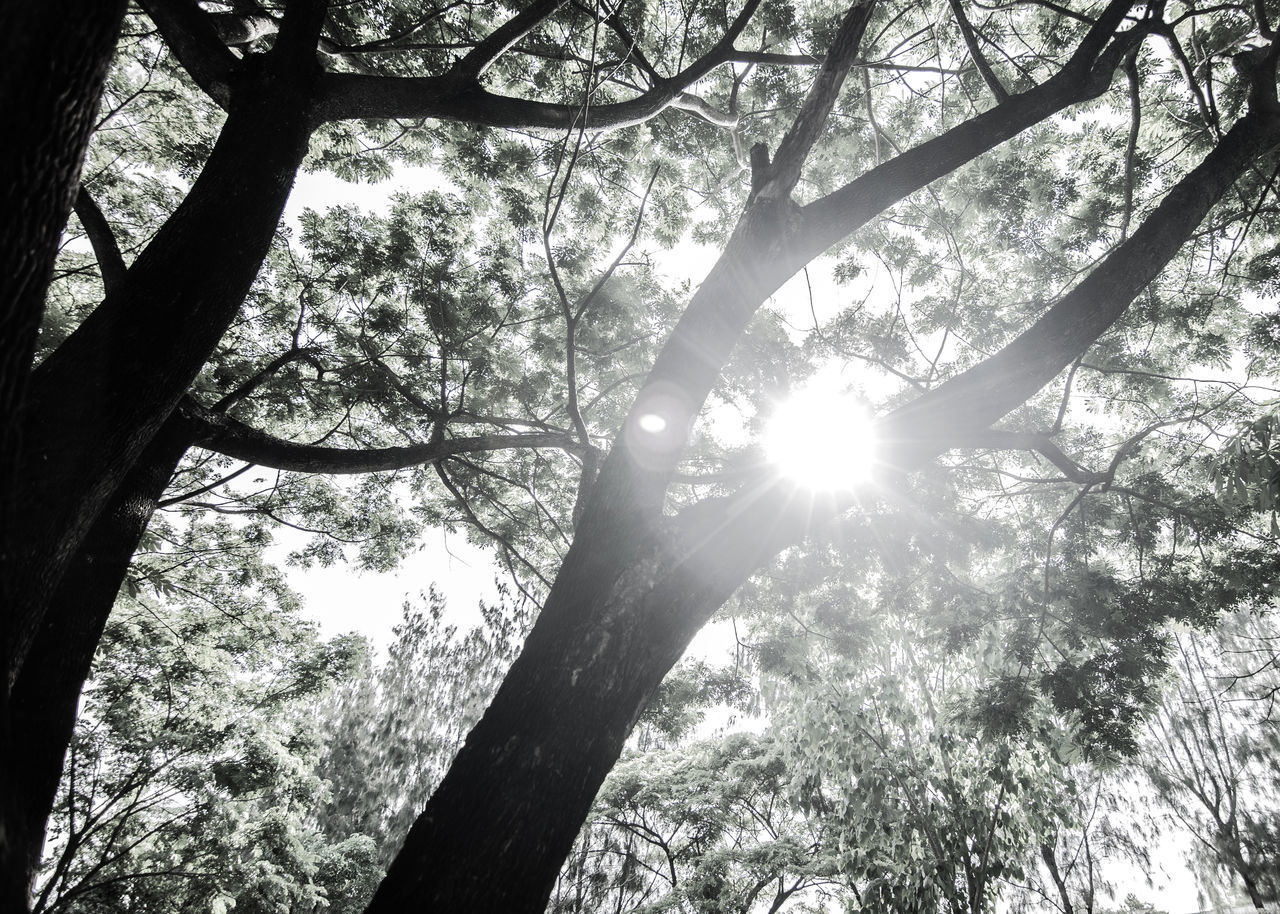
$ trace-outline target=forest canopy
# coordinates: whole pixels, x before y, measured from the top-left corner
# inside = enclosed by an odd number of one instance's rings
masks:
[[[1137,778],[1195,839],[1204,876],[1258,906],[1277,899],[1273,590],[1280,567],[1276,190],[1280,123],[1272,4],[1179,2],[542,0],[519,4],[385,0],[49,0],[0,12],[0,104],[16,131],[1,168],[0,454],[5,676],[0,707],[0,903],[8,910],[405,910],[778,910],[787,903],[875,911],[988,911],[1002,898],[1029,909],[1100,911],[1108,856],[1144,864],[1143,815],[1124,813],[1125,778]],[[474,630],[451,624],[437,593],[409,607],[386,659],[351,637],[324,642],[304,618],[271,544],[289,539],[288,564],[392,570],[440,529],[461,532],[494,556],[505,581]],[[288,203],[306,173],[371,187],[378,204]],[[680,659],[708,623],[734,632],[732,662]],[[708,722],[725,710],[754,724],[717,731]]]

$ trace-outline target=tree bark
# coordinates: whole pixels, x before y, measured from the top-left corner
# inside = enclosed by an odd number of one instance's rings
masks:
[[[10,139],[0,145],[0,323],[0,614],[0,685],[9,683],[7,660],[11,653],[14,593],[11,583],[19,532],[14,513],[17,488],[23,406],[36,337],[59,239],[78,188],[80,172],[125,8],[125,0],[29,0],[0,6],[0,121]],[[9,804],[0,802],[0,873],[21,865],[27,842]],[[5,879],[0,886],[0,908],[19,911],[25,903],[26,886]],[[11,711],[7,688],[0,687],[0,745],[12,746]],[[12,796],[13,773],[0,758],[0,797]]]
[[[55,802],[66,752],[72,738],[81,690],[89,674],[95,651],[132,557],[161,496],[190,443],[191,429],[179,419],[171,420],[153,440],[105,510],[91,528],[54,595],[22,671],[12,689],[13,715],[11,740],[2,747],[12,774],[12,792],[5,796],[18,799],[24,867],[5,868],[4,879],[19,879],[23,893],[29,893],[39,865],[47,823]]]
[[[0,743],[0,906],[25,911],[32,870],[42,837],[38,823],[56,775],[86,663],[124,571],[120,563],[78,568],[98,590],[73,595],[83,606],[58,596],[65,573],[104,508],[119,495],[121,486],[236,314],[265,256],[312,129],[312,100],[319,73],[313,50],[326,7],[322,0],[293,0],[272,53],[244,61],[235,75],[233,110],[213,152],[191,192],[99,308],[29,376],[19,416],[15,416],[32,346],[4,333],[3,395],[3,529],[4,639],[0,646]],[[24,28],[14,3],[6,7],[2,39],[33,66],[21,88],[5,84],[4,100],[32,116],[17,120],[43,145],[10,173],[27,182],[7,191],[18,202],[4,211],[29,214],[5,248],[16,251],[24,298],[5,300],[5,318],[18,314],[17,337],[29,332],[39,314],[32,290],[48,272],[31,243],[56,238],[78,188],[78,170],[116,26],[90,29],[105,9],[123,13],[122,3],[94,4],[47,3],[41,9],[44,33]],[[32,679],[23,686],[23,720],[13,719],[12,694],[53,599],[63,617],[44,636],[55,639],[64,628],[80,647],[76,657],[48,672],[52,693],[42,696]],[[42,702],[58,718],[49,742],[29,759],[19,758],[19,731],[33,726],[28,702]],[[32,77],[48,59],[54,62],[55,83]],[[72,25],[73,38],[94,34],[93,48],[63,34]],[[51,205],[60,215],[28,222]],[[57,656],[55,643],[44,643],[41,655]],[[52,99],[32,87],[52,89]]]
[[[0,13],[0,120],[12,140],[0,145],[0,322],[0,491],[0,519],[7,518],[7,496],[12,489],[18,441],[18,416],[59,238],[78,190],[80,172],[125,8],[123,0],[86,3],[73,0],[46,0],[42,2],[8,3]]]

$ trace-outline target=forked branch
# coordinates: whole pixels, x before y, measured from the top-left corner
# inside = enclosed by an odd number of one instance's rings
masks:
[[[438,118],[494,127],[570,129],[574,126],[589,130],[612,129],[641,123],[675,104],[696,81],[734,57],[733,43],[747,27],[761,0],[749,0],[719,40],[705,54],[673,77],[656,82],[652,88],[627,101],[594,106],[585,115],[580,105],[543,102],[500,95],[484,90],[476,80],[461,81],[451,72],[440,77],[390,77],[337,73],[326,74],[322,82],[318,116],[324,121],[360,118]]]

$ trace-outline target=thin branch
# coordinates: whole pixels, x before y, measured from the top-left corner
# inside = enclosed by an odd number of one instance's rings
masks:
[[[1141,113],[1140,80],[1137,63],[1137,48],[1126,57],[1124,68],[1128,82],[1130,106],[1130,127],[1124,159],[1124,197],[1120,235],[1122,241],[1127,238],[1133,212],[1135,181],[1135,162],[1138,137],[1141,124]]]
[[[568,0],[535,0],[532,3],[489,35],[453,66],[446,77],[461,83],[474,83],[502,55],[558,10]]]
[[[312,353],[305,347],[295,346],[274,359],[244,382],[217,401],[210,409],[216,413],[225,413],[234,405],[247,398],[282,368],[296,361],[305,361],[312,365],[318,372],[323,370],[323,367]]]
[[[110,226],[101,210],[83,185],[81,185],[75,203],[75,212],[89,239],[100,269],[105,293],[109,294],[118,287],[128,269],[120,249]]]
[[[746,51],[734,50],[730,62],[761,65],[796,67],[816,67],[822,63],[823,57],[806,54],[790,54],[760,51]],[[852,66],[859,69],[888,71],[893,72],[912,72],[935,73],[943,75],[963,75],[969,68],[950,68],[938,66],[901,64],[888,60],[880,61],[855,61]]]
[[[171,506],[209,492],[233,480],[253,468],[255,464],[247,463],[239,469],[229,474],[189,492],[161,500],[156,503],[157,510]]]
[[[980,46],[974,30],[963,8],[961,0],[948,0],[966,46],[975,65],[983,80],[999,103],[1009,99],[1009,94],[996,75]]]

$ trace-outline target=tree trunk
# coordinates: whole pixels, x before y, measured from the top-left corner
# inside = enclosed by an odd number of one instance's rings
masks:
[[[88,552],[77,572],[92,578],[90,595],[58,587],[104,508],[115,498],[121,511],[142,511],[121,488],[239,310],[267,252],[313,128],[312,104],[319,71],[313,52],[326,7],[322,0],[291,3],[275,47],[269,54],[244,60],[235,70],[229,118],[195,186],[119,284],[81,326],[31,374],[18,416],[3,415],[5,456],[16,468],[4,481],[4,641],[0,645],[0,736],[6,749],[0,757],[0,906],[20,912],[26,907],[33,857],[39,853],[38,826],[56,778],[80,681],[125,567],[119,560],[94,568]],[[41,201],[31,212],[57,199],[64,219],[78,187],[78,163],[89,129],[83,78],[62,94],[67,112],[22,125],[48,147],[33,157],[32,177],[14,193]],[[42,46],[7,5],[2,39],[17,52],[30,42],[25,58],[41,62],[69,57],[63,69],[105,72],[105,56],[99,61],[63,34],[98,20],[99,6],[118,11],[119,3],[58,4],[45,4],[47,41]],[[46,630],[41,656],[58,658],[57,668],[46,672],[54,692],[43,696],[35,678],[23,686],[22,703],[41,702],[58,717],[53,735],[30,759],[21,759],[10,698],[54,599],[60,616]],[[3,93],[20,111],[26,99],[36,114],[62,107],[32,87],[65,88],[34,76],[41,68],[32,67],[21,88]],[[27,365],[18,350],[5,350],[4,405],[16,407]],[[58,654],[58,637],[75,640],[75,657]],[[44,187],[34,178],[55,173],[66,186]],[[24,716],[21,727],[39,729],[50,722]],[[25,235],[4,241],[21,252],[30,242]],[[17,228],[38,238],[40,225],[23,224]],[[106,543],[114,559],[121,544]],[[62,161],[75,148],[75,164]]]
[[[15,523],[22,535],[15,547],[12,608],[17,612],[10,676],[17,674],[59,579],[96,517],[183,395],[238,312],[268,250],[311,132],[310,99],[316,73],[314,59],[305,74],[270,66],[272,60],[247,59],[229,116],[210,158],[187,197],[132,266],[122,283],[33,374],[28,396]]]
[[[126,4],[121,0],[84,3],[73,0],[7,3],[0,11],[0,122],[11,139],[0,145],[0,322],[0,488],[6,502],[14,480],[19,412],[58,242],[79,186],[80,172]]]
[[[666,522],[622,534],[598,529],[585,520],[536,626],[484,717],[474,730],[411,832],[367,911],[372,913],[414,910],[534,913],[544,910],[560,868],[603,780],[616,762],[637,717],[692,638],[728,594],[681,563],[688,547]]]
[[[0,6],[0,121],[10,139],[0,145],[0,321],[0,613],[0,746],[12,746],[7,660],[11,653],[14,594],[11,583],[19,534],[14,514],[18,475],[23,401],[47,286],[60,237],[79,185],[80,171],[126,4],[123,0],[15,0]],[[24,858],[26,841],[6,806],[0,806],[0,872],[8,872]],[[25,903],[26,887],[5,880],[0,886],[0,910],[20,910]],[[12,796],[12,773],[0,758],[0,796]]]
[[[23,892],[29,892],[39,865],[47,823],[55,801],[67,749],[73,733],[82,686],[88,676],[96,648],[131,559],[160,498],[190,442],[190,430],[183,422],[171,420],[156,436],[114,498],[90,530],[52,598],[43,624],[34,640],[27,661],[12,690],[13,713],[12,738],[3,748],[12,774],[12,791],[5,798],[16,798],[25,867],[6,868],[3,878],[19,882]]]

